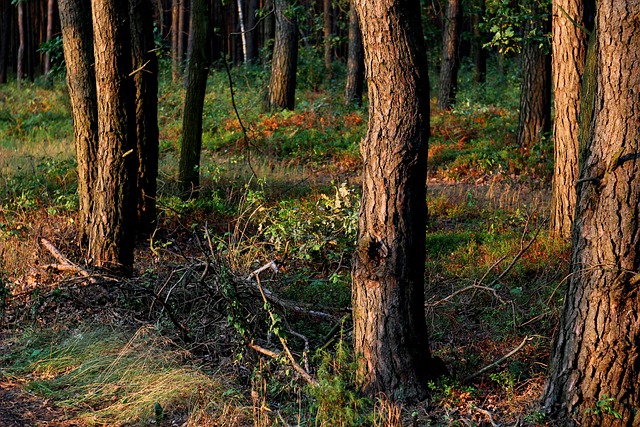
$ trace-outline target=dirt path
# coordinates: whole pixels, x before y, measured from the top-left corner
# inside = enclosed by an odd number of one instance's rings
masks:
[[[0,380],[0,427],[24,427],[39,426],[64,427],[81,426],[64,420],[64,413],[60,409],[53,406],[46,400],[31,395],[23,391],[19,384],[10,381]]]

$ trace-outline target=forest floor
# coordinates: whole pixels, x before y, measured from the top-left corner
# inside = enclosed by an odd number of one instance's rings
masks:
[[[547,140],[526,152],[513,145],[514,108],[489,99],[447,112],[432,111],[428,190],[427,271],[425,279],[425,307],[432,353],[444,360],[451,376],[429,384],[429,398],[404,407],[381,396],[368,400],[355,388],[355,361],[350,350],[350,260],[356,233],[361,163],[357,144],[366,129],[366,109],[345,109],[337,98],[313,91],[305,92],[296,111],[267,114],[253,108],[260,102],[256,96],[237,99],[248,133],[244,135],[223,92],[227,75],[213,75],[207,99],[200,199],[184,202],[176,195],[176,184],[181,90],[163,89],[160,102],[161,160],[158,231],[136,248],[136,274],[127,280],[85,267],[85,248],[77,236],[76,176],[68,103],[63,85],[51,90],[36,85],[6,95],[12,101],[0,106],[0,191],[0,426],[160,425],[165,426],[540,426],[551,425],[538,406],[553,336],[561,308],[568,247],[547,232],[551,148]],[[298,367],[320,383],[310,386]],[[259,270],[273,262],[278,270]],[[252,86],[238,94],[252,94]],[[495,99],[510,99],[501,92]]]

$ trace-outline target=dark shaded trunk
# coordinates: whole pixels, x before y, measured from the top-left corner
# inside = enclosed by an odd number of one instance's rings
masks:
[[[259,0],[249,0],[246,16],[247,28],[246,40],[247,46],[247,62],[254,62],[258,57],[258,31],[256,27],[257,23],[256,12],[259,7]]]
[[[17,57],[16,74],[17,72],[17,84],[19,88],[25,75],[25,54],[26,44],[25,11],[24,0],[20,0],[17,4],[18,16],[18,23],[19,43]]]
[[[206,0],[192,0],[192,25],[189,43],[189,62],[187,70],[187,84],[183,117],[182,140],[179,165],[179,179],[183,198],[197,197],[199,187],[199,171],[202,137],[202,118],[207,79],[209,69],[208,42],[208,8]]]
[[[472,17],[472,30],[473,34],[472,43],[473,61],[474,65],[473,78],[474,82],[479,83],[483,83],[486,81],[487,63],[487,55],[486,51],[483,47],[485,37],[481,27],[486,8],[486,4],[485,0],[475,0],[474,9]]]
[[[145,235],[151,233],[156,226],[156,197],[158,166],[158,154],[159,134],[157,117],[158,89],[158,61],[155,51],[152,16],[149,12],[153,6],[151,0],[129,0],[129,7],[131,39],[133,78],[133,83],[135,87],[135,106],[136,146],[137,168],[136,181],[137,217],[138,223],[137,232]]]
[[[364,81],[364,49],[362,43],[362,37],[356,9],[352,2],[350,3],[349,22],[349,40],[346,83],[345,92],[345,105],[352,104],[358,106],[362,105],[362,100]]]
[[[516,139],[517,143],[522,151],[527,151],[539,143],[542,137],[550,131],[551,121],[551,58],[544,47],[540,47],[540,42],[533,40],[525,40],[522,50],[522,75],[519,118]],[[550,29],[550,21],[537,19],[528,21],[525,26],[524,33],[537,32],[541,34],[548,34]],[[533,16],[540,17],[545,11],[541,10],[536,0],[531,0],[529,4]]]
[[[93,195],[93,210],[92,220],[89,224],[89,255],[93,264],[122,274],[131,274],[133,265],[133,251],[135,239],[136,201],[135,189],[136,155],[134,88],[130,75],[132,67],[128,13],[129,9],[127,0],[92,0],[95,66],[98,114],[98,145],[96,156],[97,172]]]
[[[562,425],[592,427],[634,427],[640,425],[640,313],[640,222],[640,162],[637,143],[640,139],[640,99],[637,92],[640,82],[637,66],[640,62],[640,22],[637,18],[640,0],[622,2],[609,0],[597,3],[595,39],[588,50],[580,115],[592,118],[582,121],[580,133],[589,137],[580,140],[576,212],[572,236],[572,257],[563,313],[552,355],[548,382],[543,393],[544,406]]]
[[[7,82],[9,40],[9,28],[10,24],[9,20],[10,14],[10,0],[0,0],[0,84]]]
[[[91,15],[91,8],[86,5],[81,5],[77,0],[59,0],[60,21],[63,40],[63,45],[66,67],[67,83],[72,111],[77,159],[79,206],[79,219],[78,223],[82,241],[87,242],[92,214],[93,197],[92,193],[97,173],[96,157],[97,147],[97,103],[94,66],[93,37]]]
[[[370,106],[368,131],[361,145],[364,166],[362,200],[359,216],[359,230],[353,270],[353,294],[354,350],[361,359],[362,388],[371,396],[381,392],[394,399],[412,400],[424,397],[428,380],[436,375],[439,366],[430,355],[424,311],[425,236],[426,230],[426,167],[429,130],[429,91],[426,53],[420,21],[420,5],[418,1],[381,0],[355,0],[362,31]]]
[[[441,109],[450,109],[455,103],[459,65],[458,50],[460,27],[461,9],[460,0],[448,0],[444,22],[443,39],[443,49],[440,76],[440,83],[438,97],[438,107]]]
[[[581,80],[585,64],[588,36],[587,30],[591,31],[593,27],[595,0],[556,0],[553,5],[554,10],[552,23],[553,39],[552,43],[553,79],[555,113],[553,133],[554,141],[554,164],[551,229],[558,236],[569,240],[575,211],[576,197],[575,189],[578,173],[578,146]]]
[[[295,104],[296,72],[297,67],[298,47],[298,29],[296,17],[286,11],[289,5],[287,0],[275,0],[275,13],[276,23],[275,38],[272,61],[272,66],[267,101],[270,110],[284,109],[294,110]]]
[[[331,79],[332,57],[332,0],[323,0],[323,32],[324,40],[323,38],[324,50],[324,63],[327,74],[328,81]]]

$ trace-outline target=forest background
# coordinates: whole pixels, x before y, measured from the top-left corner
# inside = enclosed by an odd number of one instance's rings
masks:
[[[367,396],[358,389],[358,373],[351,343],[351,258],[356,249],[362,166],[359,144],[367,129],[367,99],[351,80],[362,57],[353,62],[353,10],[347,2],[302,2],[284,7],[287,22],[296,21],[297,53],[292,75],[294,95],[274,97],[274,49],[277,25],[273,2],[212,2],[206,12],[211,32],[206,51],[208,80],[202,106],[199,157],[196,182],[180,172],[189,100],[185,101],[193,50],[194,4],[158,1],[149,12],[154,18],[154,50],[159,60],[157,109],[159,153],[155,222],[152,231],[136,243],[132,276],[127,278],[88,266],[78,194],[78,167],[56,1],[1,1],[0,6],[0,166],[2,170],[0,239],[2,315],[1,389],[7,403],[0,407],[10,425],[229,425],[552,425],[539,403],[562,308],[570,255],[568,239],[571,228],[553,208],[560,204],[552,194],[554,149],[551,116],[551,3],[534,1],[521,4],[497,1],[422,3],[420,8],[432,85],[427,195],[425,307],[432,353],[445,362],[449,375],[429,383],[429,399],[404,405],[384,395]],[[595,419],[618,420],[616,400],[603,391],[586,411]]]

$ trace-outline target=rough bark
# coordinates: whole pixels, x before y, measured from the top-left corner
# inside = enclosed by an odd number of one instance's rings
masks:
[[[136,165],[135,126],[133,122],[135,115],[134,99],[131,95],[135,93],[130,74],[132,65],[128,16],[129,9],[127,0],[92,0],[96,86],[98,104],[98,146],[96,154],[97,173],[93,195],[93,211],[92,220],[89,224],[89,256],[95,266],[107,268],[122,274],[132,273],[135,234],[136,200],[134,189]]]
[[[273,110],[282,109],[286,109],[293,110],[295,106],[295,98],[296,76],[298,49],[298,29],[296,17],[287,11],[289,5],[287,0],[274,0],[276,24],[274,46],[273,53],[271,74],[268,93],[268,108]]]
[[[157,186],[159,134],[157,117],[158,89],[158,61],[155,50],[152,15],[148,13],[153,7],[151,0],[129,0],[129,7],[132,57],[133,81],[135,89],[135,117],[137,166],[136,183],[137,215],[138,233],[147,234],[154,230],[156,222],[156,194]]]
[[[554,0],[552,26],[553,35],[552,48],[552,67],[555,113],[553,133],[554,141],[554,164],[551,229],[558,236],[569,240],[575,211],[576,195],[575,187],[578,174],[578,146],[581,80],[584,69],[588,39],[588,31],[593,30],[595,0]]]
[[[96,165],[97,135],[97,104],[95,80],[92,24],[90,7],[83,7],[77,0],[59,0],[60,23],[62,32],[67,80],[73,119],[77,160],[79,204],[79,229],[83,243],[88,237],[88,224],[91,218],[92,206],[92,191],[97,172]]]
[[[426,223],[426,167],[429,130],[429,93],[426,56],[421,27],[419,2],[394,0],[355,0],[362,30],[369,99],[369,129],[360,146],[364,162],[362,200],[359,216],[359,230],[353,270],[353,294],[354,350],[362,359],[362,388],[371,395],[382,392],[395,399],[413,400],[425,396],[427,379],[436,374],[434,361],[430,356],[424,310],[425,231]]]
[[[520,109],[516,141],[522,151],[528,151],[540,141],[544,134],[550,132],[551,120],[551,59],[545,48],[540,46],[541,42],[526,40],[522,49],[522,78],[520,98]],[[548,21],[540,19],[528,21],[523,32],[528,35],[536,28],[539,33],[547,34],[550,30]],[[533,16],[540,16],[544,12],[540,8],[537,0],[528,0]]]
[[[592,427],[624,426],[629,427],[640,425],[640,351],[640,297],[639,292],[640,272],[640,160],[638,155],[640,136],[640,74],[636,71],[640,65],[640,23],[637,18],[640,1],[605,0],[597,3],[596,41],[587,55],[595,57],[596,71],[585,75],[585,84],[593,79],[592,91],[585,90],[582,109],[589,103],[593,109],[592,119],[580,124],[589,129],[585,147],[580,147],[580,172],[578,181],[575,223],[572,235],[572,258],[564,309],[550,367],[549,379],[543,395],[544,406],[564,425]],[[620,415],[620,420],[613,416],[613,411]]]
[[[345,105],[352,104],[358,106],[362,105],[362,100],[364,81],[364,49],[362,43],[362,39],[358,17],[357,13],[352,1],[350,5],[349,18],[349,40],[346,83],[345,92]]]
[[[207,79],[209,68],[208,41],[208,9],[206,0],[192,0],[192,26],[189,43],[189,64],[187,70],[187,83],[183,116],[182,141],[180,152],[179,171],[179,178],[183,198],[189,198],[197,196],[199,185],[199,169],[202,139],[202,119]]]
[[[438,97],[438,107],[441,109],[449,109],[454,105],[456,93],[459,63],[458,50],[460,28],[461,8],[460,0],[448,0],[444,22],[442,60],[440,74],[440,83]]]

